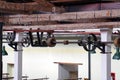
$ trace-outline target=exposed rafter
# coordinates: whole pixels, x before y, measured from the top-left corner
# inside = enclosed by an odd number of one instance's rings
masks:
[[[108,28],[106,27],[110,28],[114,28],[118,27],[116,28],[120,27],[120,22],[101,22],[97,23],[84,23],[70,24],[66,24],[52,25],[43,25],[29,26],[5,26],[3,27],[5,31],[6,30],[11,30],[18,29],[29,30],[30,28],[34,29],[38,29],[38,28],[42,30],[69,30],[84,29],[91,29],[104,28],[102,27],[106,28],[104,27]]]
[[[79,4],[79,5],[84,4],[94,3],[103,2],[111,2],[116,0],[47,0],[57,6],[67,6]]]
[[[120,14],[117,13],[120,13],[120,9],[114,9],[112,10],[107,10],[95,11],[91,11],[77,12],[66,13],[58,14],[39,14],[25,15],[16,15],[6,16],[4,17],[4,21],[5,23],[16,24],[25,24],[32,23],[30,24],[37,22],[42,22],[47,21],[45,22],[56,21],[72,21],[70,22],[74,21],[72,22],[78,21],[79,23],[79,20],[86,19],[86,20],[91,19],[95,19],[102,18],[106,19],[107,17],[108,19],[113,18],[119,19],[120,18]],[[103,19],[101,20],[105,21]]]
[[[2,0],[4,1],[14,3],[24,3],[35,2],[32,0]]]
[[[0,12],[5,13],[30,13],[44,11],[45,11],[49,12],[47,11],[51,12],[52,11],[52,7],[55,7],[53,5],[48,2],[44,0],[39,0],[39,3],[38,0],[34,1],[36,2],[28,3],[11,3],[4,1],[2,1],[0,0]]]
[[[60,14],[56,13],[39,14],[38,15],[39,11],[47,11],[47,9],[51,11],[52,11],[53,7],[55,7],[55,6],[51,4],[44,0],[35,0],[35,2],[28,4],[30,3],[20,3],[22,4],[16,3],[10,3],[2,1],[0,2],[2,2],[0,6],[0,10],[4,11],[4,10],[9,12],[12,11],[13,11],[13,13],[18,11],[23,12],[33,13],[34,12],[38,12],[37,14],[23,14],[9,15],[5,15],[0,17],[0,21],[5,23],[4,30],[7,29],[13,30],[16,29],[22,29],[24,30],[32,28],[32,29],[36,29],[38,28],[44,30],[66,30],[83,29],[94,29],[104,27],[111,27],[109,28],[115,27],[119,27],[120,25],[120,14],[117,13],[120,13],[120,9],[112,9],[96,11],[91,11],[75,12],[59,13]],[[87,22],[82,22],[82,20],[84,20]],[[50,21],[50,25],[49,23]],[[108,19],[110,20],[107,20]],[[41,24],[38,24],[39,23]]]

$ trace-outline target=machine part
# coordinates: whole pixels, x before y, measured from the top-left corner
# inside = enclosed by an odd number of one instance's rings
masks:
[[[29,31],[29,35],[31,46],[36,47],[48,47],[48,46],[45,40],[43,40],[43,36],[44,32],[36,32],[37,37],[35,38],[34,39],[33,32]],[[34,31],[34,33],[35,33],[35,32]]]
[[[63,40],[64,45],[68,45],[69,43],[68,39],[67,41],[66,39],[64,42]]]
[[[23,47],[29,47],[30,45],[30,40],[27,36],[26,38],[23,38],[22,41],[23,41],[22,44]]]
[[[37,40],[37,45],[42,46],[43,34],[43,32],[41,32],[41,35],[39,32],[35,32],[37,33],[37,37],[36,42]]]
[[[47,38],[54,37],[54,36],[51,32],[47,32]]]
[[[101,50],[101,53],[105,53],[105,44],[109,44],[113,42],[105,42],[97,41],[94,45],[99,49]]]
[[[88,35],[90,36],[87,37],[87,40],[86,38],[83,42],[82,40],[82,45],[85,50],[88,51],[94,51],[96,49],[95,42],[97,42],[97,37],[93,34],[92,33]]]
[[[33,42],[33,37],[32,32],[29,31],[29,35],[31,44],[31,46],[34,46],[32,47],[36,46]]]
[[[78,45],[81,46],[82,46],[83,43],[82,40],[78,40]]]
[[[14,42],[10,42],[8,45],[14,49],[15,51],[19,51],[17,49],[17,42],[12,43]]]
[[[54,47],[56,44],[56,39],[53,37],[49,38],[46,40],[47,45],[50,47]]]
[[[14,31],[12,32],[8,32],[7,35],[7,39],[6,40],[10,42],[13,42],[15,40],[16,32]]]
[[[45,42],[47,41],[42,41],[43,48],[44,47],[48,47],[47,43]]]

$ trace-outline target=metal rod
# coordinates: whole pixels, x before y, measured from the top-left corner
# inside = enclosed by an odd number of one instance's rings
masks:
[[[68,41],[68,43],[74,43],[72,44],[76,43],[79,43],[79,41]],[[113,44],[113,42],[102,42],[100,43],[109,44]],[[64,43],[64,41],[55,41],[57,42],[52,42],[55,43]],[[87,43],[85,40],[84,43]]]
[[[15,41],[11,42],[7,41],[2,41],[2,43],[28,43],[26,42],[21,42]]]
[[[88,53],[88,80],[91,80],[91,54],[89,50]],[[89,48],[90,50],[90,45],[88,46]]]
[[[2,55],[2,30],[3,24],[4,23],[0,22],[0,80],[2,80],[2,76],[3,68]]]
[[[78,41],[73,41],[69,42],[68,40],[68,45],[70,43],[75,44],[73,43],[78,43]],[[53,42],[56,43],[60,43],[60,44],[65,42],[63,41],[59,41],[57,42]]]
[[[88,80],[91,80],[91,54],[89,50],[88,53]],[[91,49],[90,38],[89,36],[88,38],[88,49],[90,50]]]
[[[68,44],[74,44],[79,43],[79,41],[68,41]],[[53,41],[55,42],[51,42],[53,43],[64,44],[64,41]],[[16,41],[11,42],[14,43],[28,43],[24,41],[23,42],[21,41],[22,42],[18,41],[20,42]],[[109,44],[113,44],[113,42],[103,42],[101,43]],[[2,43],[11,43],[8,41],[2,41]],[[84,43],[86,43],[85,41]]]

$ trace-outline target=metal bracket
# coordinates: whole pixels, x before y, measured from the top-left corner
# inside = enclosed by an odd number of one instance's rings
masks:
[[[8,45],[14,49],[14,51],[18,51],[17,48],[17,42],[12,43],[14,42],[10,42]]]
[[[101,53],[105,53],[105,43],[103,43],[99,41],[98,41],[95,46],[102,51],[101,52]]]
[[[11,42],[15,40],[16,32],[14,31],[12,32],[8,32],[7,35],[7,39],[6,40]]]
[[[78,44],[79,46],[83,46],[83,48],[87,51],[94,51],[97,47],[100,51],[101,49],[101,53],[105,53],[105,43],[101,43],[103,42],[97,40],[97,38],[95,34],[89,34],[89,35],[86,40],[82,41],[82,39],[80,42],[80,39]]]

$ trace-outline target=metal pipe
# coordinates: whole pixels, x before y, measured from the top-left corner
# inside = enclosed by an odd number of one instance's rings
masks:
[[[88,80],[91,80],[91,54],[89,50],[88,53]],[[88,48],[90,51],[91,47],[91,44],[88,44]]]
[[[88,80],[91,80],[91,54],[89,50],[88,53]]]
[[[58,40],[60,41],[52,41],[52,43],[57,43],[55,44],[60,43],[58,44],[63,43],[67,41],[69,45],[69,43],[75,44],[73,43],[79,43],[79,41],[71,40],[72,41],[66,40],[62,40],[64,41]],[[28,43],[24,41],[15,41],[11,42],[7,41],[2,41],[2,43]],[[112,40],[111,42],[102,42],[100,43],[109,44],[113,44]],[[87,43],[85,40],[84,43]]]

